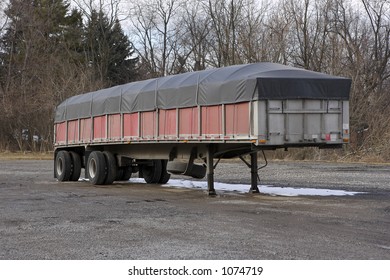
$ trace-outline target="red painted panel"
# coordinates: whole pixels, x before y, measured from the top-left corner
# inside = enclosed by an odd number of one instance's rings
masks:
[[[137,137],[139,136],[138,119],[138,113],[132,113],[130,114],[125,114],[123,115],[124,131],[124,137]]]
[[[66,139],[66,122],[61,122],[63,123],[57,123],[56,126],[56,143],[65,143]]]
[[[159,136],[163,137],[166,136],[175,136],[176,134],[176,109],[172,109],[168,110],[159,110]]]
[[[79,138],[79,124],[78,120],[74,120],[72,121],[68,121],[68,143],[73,143],[78,142]]]
[[[90,142],[91,140],[91,125],[92,123],[91,118],[87,118],[85,119],[81,119],[80,122],[80,141],[85,142]]]
[[[240,103],[235,105],[237,109],[236,134],[246,135],[250,135],[250,118],[249,113],[250,107],[250,103]]]
[[[101,139],[106,139],[106,116],[100,116],[92,118],[94,119],[94,126],[93,136],[94,140]]]
[[[198,120],[198,107],[192,107],[190,108],[185,108],[179,109],[179,134],[180,136],[189,137],[187,136],[195,137],[199,135]]]
[[[149,112],[141,112],[141,136],[144,137],[150,138],[155,136],[156,126],[156,113],[155,111],[151,111]]]
[[[217,106],[212,106],[202,107],[202,135],[218,135],[222,134],[222,105],[215,105]]]
[[[109,115],[108,118],[109,129],[108,132],[108,138],[113,140],[117,140],[121,138],[121,115],[119,114],[115,114],[113,115]]]
[[[198,107],[194,107],[193,109],[192,107],[192,126],[191,133],[193,136],[194,137],[198,137],[200,132],[199,131],[199,113],[200,115],[199,109]]]
[[[235,129],[236,121],[235,123],[236,115],[236,109],[234,104],[228,104],[230,105],[225,105],[225,123],[226,135],[234,135],[235,133]]]
[[[225,111],[226,131],[226,135],[249,135],[249,108],[250,104],[246,102],[245,103],[231,104],[225,105]]]

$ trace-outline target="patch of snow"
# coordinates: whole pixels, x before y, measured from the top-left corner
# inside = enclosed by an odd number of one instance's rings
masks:
[[[362,194],[362,192],[356,192],[341,190],[306,188],[277,187],[263,185],[259,185],[259,189],[261,193],[266,194],[273,196],[340,196],[352,196],[358,194]],[[203,181],[196,181],[176,179],[172,179],[166,184],[162,186],[167,187],[186,188],[207,190],[207,182]],[[243,184],[229,184],[225,183],[215,182],[214,187],[216,191],[223,191],[241,193],[248,193],[251,185]],[[145,183],[144,179],[140,178],[131,178],[130,181],[136,183]]]
[[[383,249],[390,250],[390,246],[378,245],[377,244],[378,247]]]

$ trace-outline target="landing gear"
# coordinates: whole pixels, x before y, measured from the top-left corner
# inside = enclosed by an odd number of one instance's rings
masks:
[[[265,154],[263,150],[262,149],[262,153],[265,161],[265,164],[260,167],[258,167],[258,155],[257,151],[250,154],[250,163],[249,163],[241,156],[238,157],[251,169],[251,186],[249,192],[252,193],[260,193],[258,186],[258,183],[260,180],[258,173],[258,169],[259,170],[267,166],[268,162]]]
[[[214,148],[211,144],[208,146],[206,158],[207,170],[206,169],[207,174],[208,194],[211,196],[216,196],[216,192],[214,186]]]
[[[251,186],[249,190],[250,193],[260,193],[258,186],[259,179],[258,170],[259,170],[267,166],[268,163],[264,151],[262,151],[265,160],[265,164],[258,168],[258,152],[256,151],[250,153],[250,163],[247,162],[242,155],[237,156],[251,169]],[[215,196],[216,192],[214,186],[214,170],[218,164],[220,159],[214,164],[214,152],[213,145],[209,145],[207,151],[206,157],[207,173],[207,183],[208,187],[207,191],[210,196]]]
[[[251,160],[250,169],[251,167],[251,187],[249,191],[249,192],[254,193],[260,193],[258,186],[258,166],[257,162],[258,158],[257,156],[257,152],[255,153],[250,154]]]

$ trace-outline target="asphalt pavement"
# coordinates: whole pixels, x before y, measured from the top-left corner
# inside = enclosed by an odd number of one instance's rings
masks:
[[[53,177],[52,160],[0,160],[0,259],[386,259],[390,259],[390,165],[308,162],[270,162],[268,166],[260,171],[261,183],[278,187],[339,189],[365,193],[352,196],[302,196],[290,197],[220,191],[216,197],[210,197],[201,189],[176,188],[128,182],[116,183],[110,186],[93,186],[86,182],[57,182]],[[240,162],[220,162],[215,173],[215,180],[219,182],[250,184],[250,170]]]

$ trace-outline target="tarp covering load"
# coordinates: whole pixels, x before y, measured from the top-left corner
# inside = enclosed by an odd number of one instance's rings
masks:
[[[301,99],[348,100],[351,83],[350,79],[339,77],[273,63],[255,63],[186,73],[131,83],[71,97],[58,105],[55,117],[55,122],[107,114],[126,113],[155,110],[156,108],[165,109],[235,103],[271,99]]]

